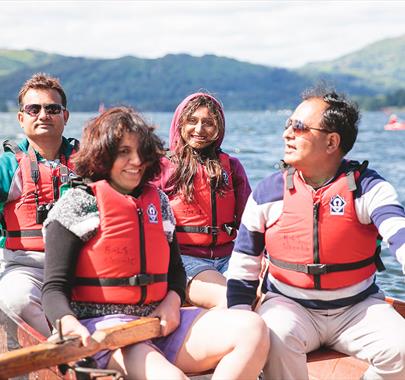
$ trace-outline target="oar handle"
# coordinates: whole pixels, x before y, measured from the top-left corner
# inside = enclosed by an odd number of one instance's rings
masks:
[[[120,325],[95,331],[92,336],[88,345],[84,347],[79,336],[64,338],[63,342],[55,343],[55,338],[52,338],[48,341],[32,346],[23,348],[0,354],[0,378],[1,380],[29,373],[33,371],[57,365],[74,361],[84,357],[93,355],[101,350],[106,349],[114,350],[118,348],[160,336],[160,322],[158,318],[143,318]]]

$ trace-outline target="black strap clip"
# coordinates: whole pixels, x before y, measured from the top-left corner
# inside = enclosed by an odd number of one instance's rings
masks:
[[[130,286],[146,286],[152,283],[153,281],[153,276],[152,276],[148,274],[138,274],[128,278],[128,282]]]
[[[308,272],[306,273],[313,275],[317,275],[326,274],[327,272],[327,265],[325,264],[307,264],[306,267]]]
[[[234,225],[235,224],[225,224],[227,223],[223,224],[223,229],[227,234],[228,236],[232,236],[232,235],[236,229]]]

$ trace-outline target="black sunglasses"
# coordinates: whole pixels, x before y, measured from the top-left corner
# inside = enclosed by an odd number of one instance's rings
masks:
[[[310,127],[304,124],[302,121],[288,118],[286,122],[284,129],[287,130],[291,126],[294,132],[295,133],[306,132],[310,130],[317,130],[321,132],[327,133],[331,132],[325,129]]]
[[[42,108],[43,108],[46,114],[49,115],[56,115],[62,113],[60,112],[67,109],[63,106],[63,105],[55,103],[51,103],[49,104],[27,104],[21,107],[20,111],[26,113],[31,116],[37,116],[40,112]]]

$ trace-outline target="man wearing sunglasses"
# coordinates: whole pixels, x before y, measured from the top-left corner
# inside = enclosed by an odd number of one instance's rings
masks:
[[[0,157],[0,208],[1,214],[0,245],[5,267],[0,276],[0,302],[20,316],[42,334],[49,335],[50,330],[40,303],[43,278],[44,248],[42,233],[42,225],[54,203],[59,197],[59,188],[73,173],[73,166],[69,159],[78,148],[76,140],[63,137],[64,128],[69,116],[65,92],[57,79],[38,72],[26,81],[20,90],[18,100],[20,109],[17,118],[26,138],[18,145],[12,141],[3,142],[4,152]]]
[[[264,370],[266,380],[308,380],[306,354],[324,345],[371,363],[362,379],[405,379],[405,320],[386,302],[375,281],[375,272],[383,268],[379,255],[380,247],[376,242],[382,237],[405,271],[405,212],[393,187],[374,171],[367,168],[367,162],[359,163],[344,158],[355,142],[358,130],[359,113],[356,105],[334,91],[318,88],[304,94],[303,101],[286,122],[283,135],[285,145],[283,170],[270,175],[259,184],[248,200],[242,219],[242,223],[229,265],[227,289],[228,307],[250,309],[255,299],[263,261],[268,265],[263,282],[263,300],[257,308],[269,327],[271,344],[269,358]]]

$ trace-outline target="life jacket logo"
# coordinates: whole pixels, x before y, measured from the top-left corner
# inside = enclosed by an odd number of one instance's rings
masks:
[[[229,184],[229,178],[228,173],[224,170],[222,170],[222,177],[226,186],[230,185]]]
[[[156,207],[152,204],[150,204],[147,208],[147,213],[149,222],[155,224],[159,223],[158,222],[158,213]]]
[[[332,197],[330,201],[330,214],[333,215],[344,215],[344,210],[346,203],[346,202],[341,196],[337,195],[336,195]]]

